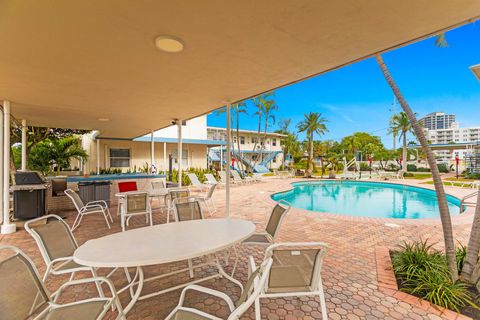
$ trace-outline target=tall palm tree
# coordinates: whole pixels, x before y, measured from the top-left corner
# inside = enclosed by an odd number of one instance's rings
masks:
[[[308,167],[305,174],[305,177],[311,177],[313,173],[313,165],[314,143],[314,134],[321,135],[328,131],[328,130],[325,124],[328,120],[323,117],[321,113],[313,112],[304,115],[304,120],[297,124],[297,128],[299,132],[306,132],[309,144]]]
[[[434,155],[429,146],[422,127],[418,122],[414,113],[407,102],[404,97],[383,60],[382,56],[378,53],[375,57],[384,77],[400,104],[403,110],[406,114],[413,128],[415,134],[427,156],[427,161],[431,170],[433,180],[437,198],[442,226],[448,265],[453,282],[458,279],[458,271],[456,261],[456,254],[454,241],[452,224],[445,192]]]
[[[401,139],[403,140],[402,153],[402,169],[406,171],[407,165],[407,133],[414,133],[410,120],[405,112],[401,112],[398,114],[396,114],[392,117],[390,125],[389,132],[399,136],[399,140]]]
[[[272,100],[273,102],[274,91],[269,91],[271,92],[268,92],[253,98],[254,108],[255,106],[256,110],[253,114],[253,115],[258,117],[258,121],[257,136],[254,144],[253,151],[255,151],[260,140],[262,120],[265,114],[264,109],[266,104],[269,104]],[[257,156],[253,163],[253,166],[255,166],[259,158]],[[265,120],[268,121],[268,119]]]
[[[263,140],[264,144],[264,148],[266,147],[267,133],[268,128],[270,124],[271,121],[272,125],[275,123],[275,117],[273,113],[274,111],[278,110],[278,106],[276,104],[274,100],[269,100],[264,103],[263,111],[265,120],[264,125],[264,136]],[[261,154],[261,161],[263,161],[264,155],[263,151]]]

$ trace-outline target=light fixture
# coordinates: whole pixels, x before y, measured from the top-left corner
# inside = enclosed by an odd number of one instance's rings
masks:
[[[108,118],[98,118],[97,120],[100,122],[107,122],[111,120]]]
[[[161,36],[158,36],[155,40],[155,44],[158,49],[164,52],[171,53],[178,53],[183,51],[184,47],[184,45],[180,40],[170,36],[166,36],[165,35]]]

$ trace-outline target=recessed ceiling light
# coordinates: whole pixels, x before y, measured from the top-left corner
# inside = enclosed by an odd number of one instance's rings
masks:
[[[170,36],[158,36],[155,40],[155,44],[158,49],[165,52],[170,53],[178,53],[184,50],[184,45],[181,41]]]
[[[97,120],[101,122],[107,122],[111,120],[107,118],[106,118],[98,118]]]

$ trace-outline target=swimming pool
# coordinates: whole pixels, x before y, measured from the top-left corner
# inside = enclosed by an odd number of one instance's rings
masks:
[[[414,219],[429,218],[438,218],[439,214],[435,191],[427,189],[396,184],[355,181],[333,181],[304,182],[292,183],[294,189],[272,195],[272,199],[276,201],[284,200],[288,202],[294,207],[307,210],[355,216],[362,216],[378,218]],[[447,195],[448,206],[452,215],[460,213],[460,199]]]

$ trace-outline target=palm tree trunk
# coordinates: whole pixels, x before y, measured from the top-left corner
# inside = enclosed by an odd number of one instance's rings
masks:
[[[440,215],[443,231],[448,266],[451,273],[452,280],[455,281],[458,279],[458,271],[456,261],[456,254],[454,241],[452,224],[443,184],[440,176],[434,155],[429,146],[423,130],[419,124],[412,110],[400,91],[396,83],[393,79],[381,56],[382,55],[376,55],[376,60],[386,80],[400,104],[403,110],[407,115],[413,127],[415,134],[427,156],[427,161],[431,170],[433,180],[435,188]]]
[[[237,142],[238,156],[241,157],[240,137],[239,134],[239,113],[237,110],[236,119],[236,130]],[[239,159],[240,164],[239,168],[240,167],[243,172],[244,170],[244,166],[243,162]]]
[[[309,138],[310,147],[308,159],[308,168],[306,172],[306,177],[308,178],[312,177],[313,171],[313,145],[314,147],[313,140],[313,133]]]
[[[402,157],[403,161],[402,165],[402,169],[406,171],[407,169],[407,141],[406,136],[407,132],[404,132],[403,135],[403,144]]]
[[[480,192],[478,192],[477,199],[476,208],[473,221],[469,240],[467,248],[467,254],[465,258],[461,276],[465,279],[471,282],[476,282],[477,279],[473,279],[473,272],[475,267],[476,267],[480,250]]]
[[[256,148],[260,138],[261,126],[261,122],[262,116],[263,115],[259,114],[258,125],[257,135],[256,140],[254,144],[253,150],[255,153],[256,149]],[[253,162],[253,166],[254,168],[256,166],[258,159],[258,154],[256,158]],[[252,172],[253,170],[253,168],[252,167]],[[254,152],[253,154],[255,154]]]

